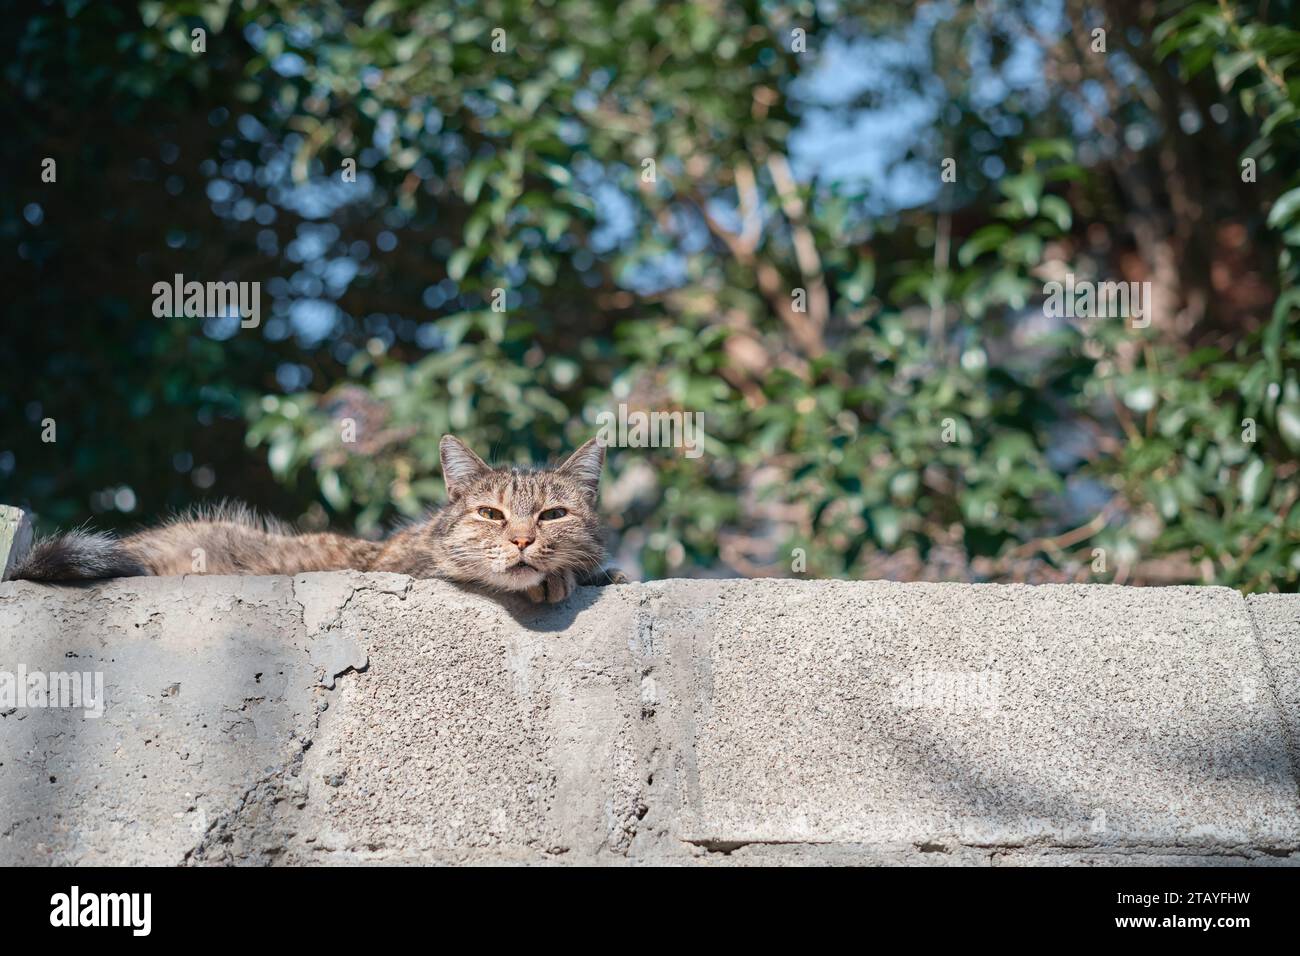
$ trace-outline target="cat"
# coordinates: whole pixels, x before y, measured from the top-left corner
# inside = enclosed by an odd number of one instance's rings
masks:
[[[276,522],[259,519],[243,507],[223,507],[207,514],[196,514],[121,538],[101,533],[73,531],[38,541],[11,578],[49,582],[150,575],[179,575],[191,573],[289,575],[311,571],[351,570],[401,573],[420,578],[441,578],[498,592],[520,592],[536,603],[562,601],[580,584],[626,583],[626,577],[616,569],[601,570],[605,555],[596,504],[605,448],[593,437],[553,469],[492,468],[459,439],[448,434],[440,440],[440,458],[448,501],[427,519],[399,531],[384,541],[370,541],[329,533],[297,534]]]

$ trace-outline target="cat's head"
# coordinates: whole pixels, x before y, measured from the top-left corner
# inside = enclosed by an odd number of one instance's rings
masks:
[[[518,591],[539,585],[547,575],[568,571],[578,575],[597,569],[605,556],[596,502],[605,449],[594,439],[587,441],[561,464],[549,469],[491,468],[463,442],[448,434],[440,440],[440,458],[449,501],[439,512],[439,545],[449,560],[447,571],[458,579],[501,590]]]

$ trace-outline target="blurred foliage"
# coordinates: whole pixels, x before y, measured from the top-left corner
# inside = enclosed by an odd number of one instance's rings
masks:
[[[3,148],[7,183],[0,235],[18,268],[13,318],[31,339],[4,357],[0,494],[56,519],[149,517],[203,493],[236,495],[312,525],[330,513],[366,534],[441,500],[436,441],[449,430],[501,461],[542,460],[591,436],[599,413],[617,408],[703,412],[708,439],[698,460],[673,449],[613,449],[604,492],[620,559],[648,576],[743,573],[991,580],[1197,581],[1293,591],[1300,577],[1299,445],[1300,78],[1296,4],[1047,4],[523,2],[211,2],[48,5],[20,30],[5,67],[15,135]],[[934,107],[897,152],[892,172],[926,190],[914,201],[892,201],[887,182],[831,172],[798,145],[910,95]],[[273,300],[262,332],[151,318],[147,289],[174,274],[265,281]],[[1154,321],[1145,329],[1117,318],[1053,320],[1042,307],[1045,283],[1064,278],[1152,282]],[[888,80],[825,92],[825,77],[866,59]],[[61,156],[59,188],[39,183],[40,156]],[[59,443],[39,442],[40,420],[59,421]],[[103,491],[121,484],[140,502],[130,509]],[[1031,80],[1015,82],[1016,63],[1029,55]]]

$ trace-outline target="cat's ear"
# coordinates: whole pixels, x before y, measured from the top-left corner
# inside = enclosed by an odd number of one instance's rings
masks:
[[[556,469],[556,473],[565,475],[578,481],[593,502],[596,498],[605,455],[604,447],[597,438],[592,438],[583,444]]]
[[[458,498],[473,480],[489,471],[490,467],[481,459],[461,440],[451,435],[444,435],[440,441],[440,458],[443,477],[450,498]]]

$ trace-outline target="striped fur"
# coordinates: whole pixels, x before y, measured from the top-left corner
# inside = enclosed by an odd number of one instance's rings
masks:
[[[490,468],[457,438],[444,436],[440,448],[449,501],[425,521],[408,526],[382,543],[327,533],[299,534],[238,504],[194,511],[158,527],[120,538],[79,529],[39,541],[15,570],[14,579],[53,582],[147,575],[218,574],[291,575],[304,572],[340,570],[385,571],[453,580],[493,590],[521,592],[536,601],[561,601],[580,583],[623,583],[621,572],[601,570],[604,554],[595,503],[604,450],[593,438],[556,469]]]

